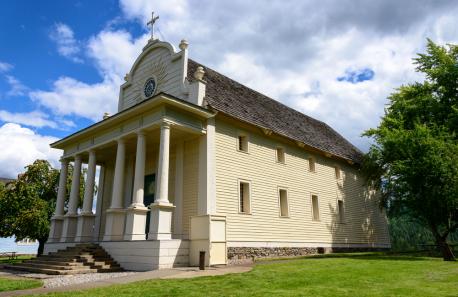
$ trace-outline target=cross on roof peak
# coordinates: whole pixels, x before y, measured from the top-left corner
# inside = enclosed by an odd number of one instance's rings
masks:
[[[151,19],[152,20],[148,21],[147,26],[150,26],[151,28],[151,40],[155,39],[154,38],[154,26],[155,22],[159,19],[159,16],[154,17],[154,11],[152,11]]]

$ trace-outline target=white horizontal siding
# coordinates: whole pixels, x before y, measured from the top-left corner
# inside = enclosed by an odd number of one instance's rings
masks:
[[[285,150],[285,164],[277,163],[275,159],[275,150],[279,143],[271,138],[260,133],[249,133],[249,153],[240,152],[236,150],[237,137],[240,130],[231,123],[218,119],[216,126],[216,178],[217,214],[227,216],[227,233],[228,241],[292,241],[342,243],[389,243],[385,217],[379,211],[376,199],[367,195],[357,171],[344,163],[337,164],[342,168],[342,180],[336,180],[334,167],[337,161],[314,155],[298,147],[281,143]],[[238,179],[251,180],[251,214],[238,214]],[[290,213],[289,218],[279,217],[278,194],[278,187],[287,188]],[[311,204],[311,193],[319,195],[320,221],[312,221]],[[346,224],[338,223],[337,204],[338,196],[344,200]],[[308,159],[311,155],[316,158],[316,173],[308,172]]]

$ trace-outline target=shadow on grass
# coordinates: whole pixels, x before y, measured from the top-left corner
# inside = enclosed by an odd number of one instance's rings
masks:
[[[278,258],[268,259],[260,259],[256,260],[256,264],[268,264],[273,262],[282,261],[310,260],[319,259],[331,259],[340,258],[344,259],[367,260],[378,260],[401,261],[429,261],[433,258],[441,259],[440,255],[436,253],[432,252],[367,252],[362,253],[342,253],[322,254],[299,257]]]

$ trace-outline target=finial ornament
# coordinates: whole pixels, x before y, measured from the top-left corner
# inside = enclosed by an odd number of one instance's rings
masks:
[[[198,66],[197,69],[194,74],[194,78],[198,80],[202,80],[205,73],[204,68],[202,66]]]
[[[159,16],[154,17],[154,10],[152,13],[151,19],[152,20],[148,21],[147,26],[150,26],[151,28],[151,40],[154,40],[154,26],[155,22],[159,19]]]
[[[180,50],[184,50],[188,48],[189,44],[187,40],[186,39],[182,39],[179,45]]]

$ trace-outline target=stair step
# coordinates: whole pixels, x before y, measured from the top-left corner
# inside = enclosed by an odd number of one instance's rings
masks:
[[[85,268],[87,269],[69,270],[61,270],[48,268],[44,268],[36,267],[25,265],[6,265],[5,268],[15,270],[21,271],[25,271],[39,273],[56,275],[77,274],[88,273],[93,272],[97,272],[97,269]]]
[[[7,268],[18,270],[50,274],[73,274],[97,272],[114,272],[123,271],[122,267],[115,261],[111,257],[103,248],[96,244],[91,243],[89,244],[79,244],[76,246],[72,247],[35,258],[18,264],[5,266]]]

